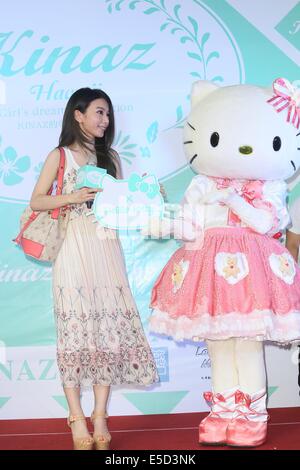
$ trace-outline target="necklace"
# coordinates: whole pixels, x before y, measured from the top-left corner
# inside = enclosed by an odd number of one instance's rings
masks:
[[[95,154],[90,154],[86,157],[87,159],[87,165],[96,165],[97,161],[97,158]]]
[[[70,148],[71,151],[77,154],[78,157],[77,158],[81,160],[85,160],[84,162],[82,161],[82,164],[88,165],[90,164],[95,165],[97,162],[97,158],[95,153],[88,153],[82,149],[81,148],[77,149],[76,148],[74,149]]]

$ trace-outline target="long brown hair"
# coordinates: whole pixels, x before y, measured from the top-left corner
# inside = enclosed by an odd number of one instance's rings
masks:
[[[107,102],[109,110],[109,124],[102,138],[95,137],[95,150],[97,158],[97,166],[106,169],[111,176],[116,177],[116,166],[114,162],[113,152],[111,146],[114,139],[115,129],[114,113],[112,103],[108,95],[103,91],[99,89],[93,89],[85,87],[87,88],[82,88],[73,93],[66,106],[63,118],[61,134],[59,140],[59,146],[70,146],[76,142],[85,149],[90,150],[89,141],[81,129],[74,116],[75,110],[79,110],[82,114],[86,111],[91,102],[97,99],[103,99]]]

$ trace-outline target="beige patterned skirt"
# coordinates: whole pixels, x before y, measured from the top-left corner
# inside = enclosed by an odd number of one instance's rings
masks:
[[[140,320],[139,314],[128,283],[122,248],[115,231],[103,228],[93,222],[93,216],[87,216],[83,214],[70,221],[65,239],[53,267],[53,285],[54,307],[57,330],[57,358],[63,387],[87,387],[98,384],[105,385],[135,384],[140,385],[148,385],[158,380],[156,366]]]

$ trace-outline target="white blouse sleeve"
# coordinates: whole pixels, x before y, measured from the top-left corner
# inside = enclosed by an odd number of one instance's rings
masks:
[[[214,187],[214,183],[210,179],[204,175],[198,175],[193,178],[184,195],[183,199],[182,204],[194,205],[195,206],[201,203],[201,200],[206,193],[211,191]]]
[[[211,191],[214,186],[214,184],[209,178],[204,175],[198,175],[194,177],[186,191],[183,199],[181,203],[181,216],[184,220],[192,222],[195,226],[204,227],[204,205],[202,201],[203,197],[206,193]]]

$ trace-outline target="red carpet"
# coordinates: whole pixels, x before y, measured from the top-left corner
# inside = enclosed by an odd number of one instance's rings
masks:
[[[236,450],[229,447],[217,447],[199,446],[197,439],[198,423],[208,413],[187,413],[189,414],[121,416],[121,417],[109,417],[109,426],[112,436],[112,450],[212,450]],[[40,419],[36,420],[0,420],[0,450],[67,450],[72,449],[72,442],[70,432],[65,419]],[[300,408],[269,409],[270,417],[268,439],[266,444],[256,450],[300,450]]]

